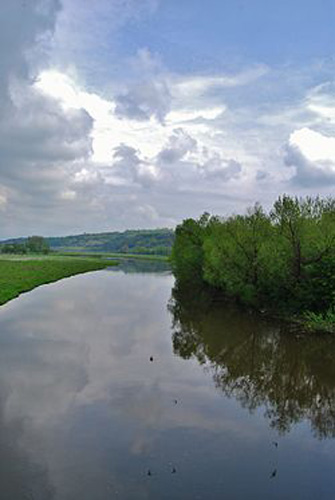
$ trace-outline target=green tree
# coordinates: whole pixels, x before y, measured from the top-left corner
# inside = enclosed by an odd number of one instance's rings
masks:
[[[28,237],[27,241],[26,246],[29,252],[36,253],[41,253],[45,254],[49,252],[49,245],[48,243],[43,237],[39,236],[30,236],[32,237]]]
[[[238,297],[249,302],[257,303],[258,299],[261,270],[260,257],[264,243],[271,233],[271,223],[260,205],[256,204],[253,208],[250,208],[245,216],[238,215],[230,217],[223,221],[216,220],[211,226],[209,234],[204,244],[204,279],[209,283],[226,291],[229,295]]]
[[[209,222],[209,214],[205,213],[198,220],[190,219],[184,220],[182,224],[178,225],[175,232],[175,240],[171,256],[173,268],[178,279],[193,281],[197,281],[202,280],[203,274],[203,243],[205,239],[206,230]]]
[[[25,244],[23,243],[17,243],[13,242],[15,243],[10,243],[2,245],[1,249],[1,253],[8,254],[23,254],[27,253],[27,249]]]
[[[177,227],[172,255],[174,271],[178,280],[193,281],[198,280],[222,291],[226,296],[236,298],[252,306],[280,309],[293,312],[313,311],[330,315],[335,313],[335,200],[331,198],[322,199],[309,197],[302,199],[285,195],[278,198],[268,216],[258,203],[244,215],[236,215],[226,218],[211,217],[205,213],[199,220],[187,219]]]

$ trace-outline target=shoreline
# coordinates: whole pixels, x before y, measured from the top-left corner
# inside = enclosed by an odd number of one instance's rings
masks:
[[[84,257],[77,258],[56,256],[14,256],[6,257],[0,256],[0,307],[23,294],[28,292],[42,285],[49,284],[76,275],[99,270],[118,265],[115,261],[98,258],[94,259],[91,257],[86,258]]]

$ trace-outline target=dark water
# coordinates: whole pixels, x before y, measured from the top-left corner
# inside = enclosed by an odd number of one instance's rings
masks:
[[[331,338],[297,338],[280,331],[279,327],[261,321],[252,315],[219,304],[214,307],[194,290],[191,295],[175,289],[172,297],[173,278],[166,272],[135,273],[132,266],[123,270],[102,271],[79,276],[37,289],[0,309],[0,500],[34,500],[181,499],[332,499],[335,495],[335,340]]]

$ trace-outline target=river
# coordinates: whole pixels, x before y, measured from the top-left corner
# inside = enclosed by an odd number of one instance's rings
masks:
[[[104,500],[118,498],[123,500],[312,499],[332,499],[335,491],[335,341],[332,337],[304,337],[287,333],[280,325],[270,323],[248,312],[218,303],[214,305],[195,290],[187,294],[175,288],[173,276],[158,264],[132,263],[115,268],[77,276],[35,289],[2,307],[0,311],[0,460],[1,500]]]

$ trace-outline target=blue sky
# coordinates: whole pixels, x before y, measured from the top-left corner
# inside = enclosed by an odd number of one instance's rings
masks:
[[[205,2],[200,0],[172,0],[167,2],[161,2],[154,14],[142,22],[132,22],[127,25],[120,36],[120,50],[127,56],[139,46],[145,46],[154,51],[158,51],[171,69],[176,71],[207,70],[221,70],[232,67],[240,63],[253,62],[260,62],[273,65],[296,62],[301,65],[316,58],[334,57],[334,37],[331,19],[334,20],[335,4],[330,0],[281,0],[280,2],[272,0],[213,0]]]
[[[92,62],[99,61],[100,69],[105,74],[117,73],[116,66],[121,73],[129,71],[125,63],[120,69],[119,63],[134,56],[140,48],[146,48],[151,52],[158,55],[170,71],[183,73],[192,72],[210,72],[235,71],[242,66],[261,63],[275,67],[279,65],[306,66],[317,61],[333,61],[335,45],[333,33],[333,22],[335,18],[335,3],[331,0],[300,0],[276,2],[272,0],[233,0],[227,1],[211,0],[206,2],[199,0],[163,0],[152,2],[150,8],[142,9],[141,13],[135,13],[138,9],[134,2],[135,15],[129,15],[121,21],[123,4],[119,2],[110,2],[118,5],[111,9],[104,0],[95,3],[101,7],[93,8],[91,3],[65,0],[69,11],[69,16],[77,18],[66,21],[69,32],[65,31],[65,58],[71,59],[71,46],[75,45],[76,49],[72,55],[86,66],[89,58]],[[88,45],[84,42],[90,29],[94,33]]]
[[[34,233],[57,234],[143,227],[173,226],[186,217],[200,215],[203,211],[224,215],[243,210],[258,201],[269,207],[282,192],[300,195],[332,195],[335,182],[335,126],[334,41],[335,1],[296,0],[276,2],[268,0],[203,1],[197,0],[79,0],[14,0],[0,6],[1,59],[0,90],[0,219],[3,237]]]

